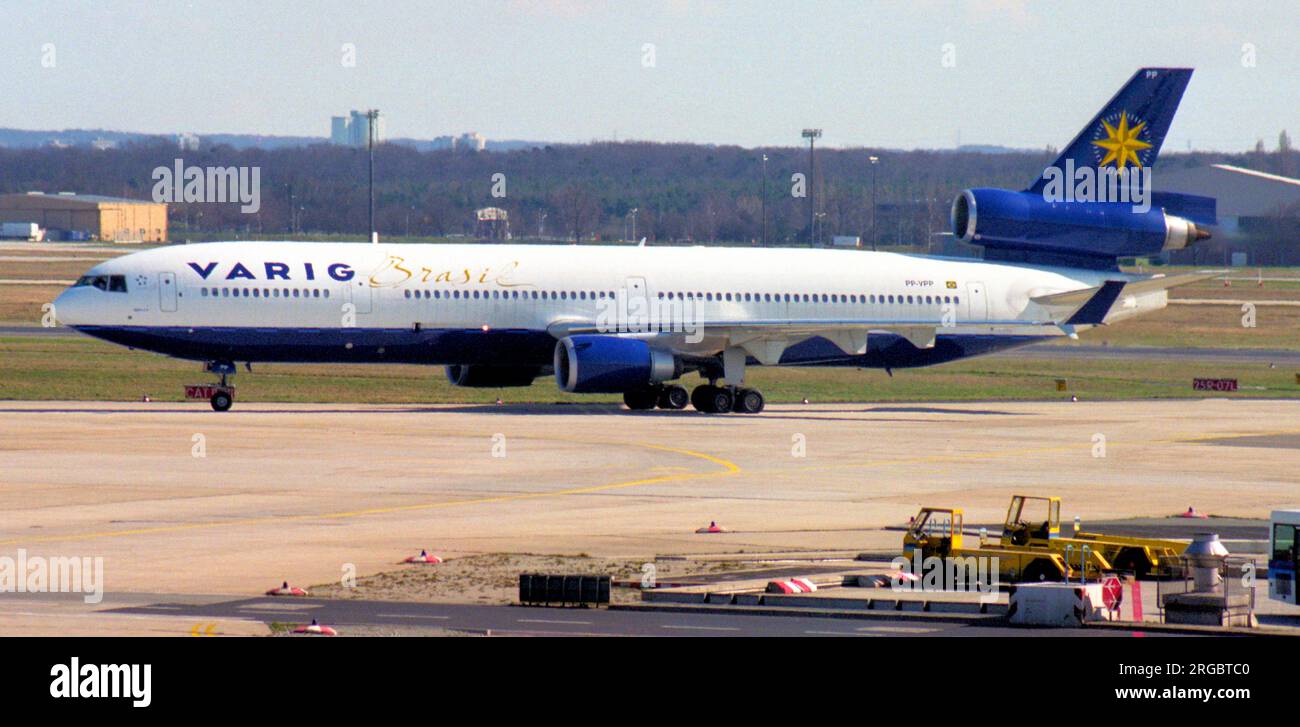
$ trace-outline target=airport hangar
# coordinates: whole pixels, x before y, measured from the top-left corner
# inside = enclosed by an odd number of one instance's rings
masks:
[[[62,192],[55,194],[30,192],[23,194],[0,194],[0,222],[35,222],[48,232],[47,239],[72,240],[92,240],[118,242],[167,242],[167,204],[125,198]]]
[[[1169,253],[1169,263],[1191,265],[1300,265],[1300,180],[1225,164],[1215,164],[1183,169],[1157,168],[1154,179],[1155,191],[1184,193],[1216,198],[1218,223],[1214,238],[1201,245]]]

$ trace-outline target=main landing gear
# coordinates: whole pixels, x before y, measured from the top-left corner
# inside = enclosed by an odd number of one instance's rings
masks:
[[[738,347],[728,347],[720,356],[700,362],[699,367],[700,373],[709,383],[698,386],[688,395],[686,389],[677,385],[657,385],[624,393],[624,401],[630,410],[650,410],[656,407],[668,410],[680,410],[685,408],[688,402],[698,411],[708,413],[731,413],[756,414],[764,410],[765,400],[761,392],[743,386],[746,361],[746,352]],[[721,378],[736,384],[719,385]]]
[[[716,363],[702,370],[701,374],[707,378],[709,383],[696,387],[691,396],[691,402],[698,411],[709,413],[721,413],[730,412],[748,414],[757,414],[765,408],[764,396],[758,390],[744,387],[744,375],[748,354],[740,347],[731,346],[724,350]],[[718,378],[726,379],[728,386],[718,386]]]
[[[740,387],[705,384],[695,388],[691,395],[691,402],[696,410],[707,413],[724,413],[728,412],[754,414],[761,412],[765,406],[765,399],[759,390]]]
[[[690,398],[685,388],[675,385],[659,385],[643,389],[637,390],[624,393],[624,401],[630,410],[649,410],[657,407],[666,410],[680,410],[685,408]]]
[[[740,387],[706,384],[697,387],[688,395],[686,388],[676,385],[658,386],[624,393],[624,402],[630,410],[637,411],[651,410],[657,408],[665,410],[683,410],[689,402],[697,411],[709,413],[736,413],[755,414],[761,412],[765,405],[764,397],[758,390]]]

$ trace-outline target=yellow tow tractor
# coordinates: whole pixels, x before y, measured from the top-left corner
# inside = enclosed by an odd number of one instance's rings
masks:
[[[904,558],[908,560],[912,572],[919,577],[929,566],[926,559],[937,558],[943,561],[948,572],[955,570],[968,573],[973,566],[986,574],[993,569],[997,569],[999,581],[1007,582],[1060,581],[1085,577],[1093,580],[1112,567],[1097,550],[1076,548],[1064,553],[1047,547],[981,541],[977,546],[967,547],[964,540],[963,527],[963,513],[962,509],[923,507],[914,519],[904,537]]]
[[[1060,537],[1060,497],[1014,495],[1009,506],[1000,542],[1003,546],[1050,550],[1077,562],[1078,554],[1086,547],[1110,565],[1107,569],[1130,572],[1140,577],[1166,574],[1171,566],[1176,564],[1186,547],[1186,543],[1161,539],[1128,537],[1085,532],[1076,528],[1070,537]]]

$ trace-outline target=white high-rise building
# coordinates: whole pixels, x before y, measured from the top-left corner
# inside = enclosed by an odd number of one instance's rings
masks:
[[[330,143],[337,145],[346,145],[350,144],[348,132],[348,118],[343,116],[335,116],[331,118],[331,126]]]
[[[331,129],[330,140],[332,144],[345,145],[365,148],[369,142],[370,119],[365,112],[352,110],[348,117],[340,116],[331,117]],[[374,143],[381,143],[385,137],[385,118],[380,116],[376,119]]]

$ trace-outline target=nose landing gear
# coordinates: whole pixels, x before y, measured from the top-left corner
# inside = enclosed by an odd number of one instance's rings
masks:
[[[219,375],[220,379],[219,383],[190,385],[185,385],[185,399],[198,400],[207,399],[214,411],[223,412],[232,408],[235,389],[228,379],[236,373],[234,362],[210,362],[205,365],[204,370]]]

